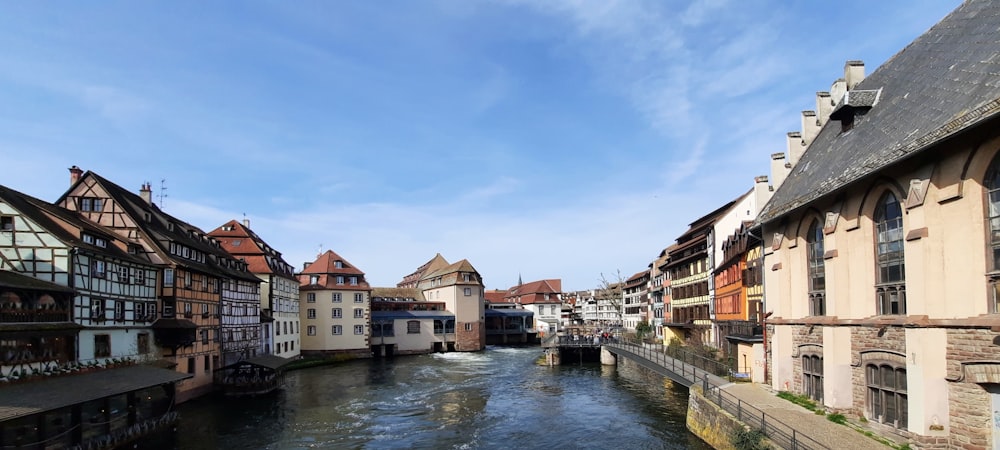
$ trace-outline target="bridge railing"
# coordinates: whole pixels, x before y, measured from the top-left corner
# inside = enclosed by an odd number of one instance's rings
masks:
[[[720,388],[721,385],[731,381],[714,372],[723,372],[726,376],[730,375],[728,367],[720,362],[718,366],[693,358],[691,363],[669,356],[663,346],[654,344],[644,344],[631,341],[620,340],[610,344],[660,365],[685,378],[701,384],[704,397],[734,416],[740,421],[762,431],[772,442],[784,449],[799,450],[829,450],[830,448],[790,426]],[[707,369],[695,365],[703,364]],[[698,356],[689,353],[688,356]]]

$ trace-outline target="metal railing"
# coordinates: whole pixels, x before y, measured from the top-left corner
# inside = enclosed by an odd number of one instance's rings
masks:
[[[827,449],[831,448],[773,417],[720,388],[722,384],[727,384],[730,380],[721,377],[731,375],[728,367],[723,363],[686,352],[674,353],[680,355],[687,355],[694,364],[668,356],[662,345],[652,344],[641,344],[620,340],[607,345],[615,347],[659,365],[688,380],[702,385],[703,396],[734,416],[741,422],[761,431],[775,444],[782,448],[794,450],[811,450]],[[703,367],[695,366],[702,363]]]

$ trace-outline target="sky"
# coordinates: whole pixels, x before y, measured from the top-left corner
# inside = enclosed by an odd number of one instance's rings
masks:
[[[815,92],[828,90],[849,60],[864,60],[868,74],[959,5],[958,0],[814,1],[744,0],[675,1],[555,0],[340,0],[336,1],[4,2],[0,7],[0,184],[52,202],[69,188],[69,166],[78,165],[137,193],[143,182],[152,182],[155,202],[171,215],[209,232],[230,219],[249,220],[251,228],[297,268],[330,249],[363,271],[372,286],[392,286],[440,252],[450,263],[467,258],[484,278],[487,289],[507,289],[522,280],[561,278],[564,291],[592,289],[620,273],[625,278],[644,269],[695,220],[751,189],[755,175],[769,175],[770,154],[785,151],[786,132],[800,130],[800,112],[815,109]]]

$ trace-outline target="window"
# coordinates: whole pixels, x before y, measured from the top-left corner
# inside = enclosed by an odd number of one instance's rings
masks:
[[[204,355],[203,358],[203,368],[204,372],[208,372],[210,369],[210,359],[209,355]]]
[[[189,272],[185,272],[184,275],[184,287],[187,288],[191,288],[193,283],[192,274]]]
[[[335,268],[343,268],[343,262],[339,260],[335,261]]]
[[[420,332],[420,322],[416,320],[409,320],[411,321],[407,321],[407,334],[419,334]]]
[[[317,275],[311,275],[310,278],[310,285],[317,285],[319,282],[319,276]]]
[[[342,326],[340,325],[333,325],[332,328],[332,335],[341,335],[342,333]]]
[[[94,358],[111,357],[111,342],[110,335],[106,334],[98,334],[94,336]]]
[[[105,278],[106,274],[105,261],[93,259],[91,265],[92,270],[90,275],[94,278]]]
[[[192,374],[196,373],[195,372],[195,358],[193,357],[188,357],[187,360],[187,373]]]
[[[98,320],[104,320],[104,301],[100,299],[91,299],[90,314],[91,319]]]
[[[184,316],[189,318],[192,317],[193,313],[193,306],[191,302],[186,302],[184,303],[183,304],[183,310]]]
[[[473,326],[472,323],[465,323],[464,325],[465,331],[471,331],[473,330]]]
[[[809,274],[809,315],[816,316],[821,316],[825,315],[825,271],[824,248],[824,236],[822,226],[818,220],[813,220],[807,235],[807,246]]]
[[[906,389],[907,385],[905,369],[896,368],[885,364],[880,365],[870,364],[866,366],[867,398],[870,419],[899,428],[905,429],[907,425],[908,413],[908,405]]]
[[[472,282],[473,280],[473,275],[470,273],[463,273],[463,278],[464,282]]]
[[[198,332],[200,332],[200,337],[202,345],[203,344],[208,344],[209,338],[209,330],[207,329],[202,329]]]
[[[342,316],[342,309],[340,308],[333,308],[332,311],[332,318],[341,318]]]
[[[362,308],[354,308],[354,318],[363,318],[364,316],[364,309]]]
[[[307,310],[307,318],[310,319],[315,319],[316,317],[316,310],[312,308],[308,309]]]
[[[340,285],[344,284],[344,277],[339,275],[336,278],[336,284]]]
[[[355,276],[351,276],[349,280],[351,285],[357,285],[357,277]]]
[[[357,303],[363,303],[364,301],[364,297],[362,293],[355,293],[354,296],[354,302]]]
[[[340,293],[333,293],[332,296],[332,301],[337,303],[342,302],[342,294]]]
[[[988,225],[987,229],[989,233],[988,240],[990,247],[990,264],[988,268],[994,275],[990,279],[992,297],[990,303],[991,313],[1000,313],[1000,275],[995,274],[1000,271],[1000,157],[995,157],[988,171],[983,184],[986,190],[987,216]]]
[[[165,287],[172,287],[174,284],[174,269],[164,269],[164,279],[163,283]]]
[[[129,267],[123,265],[118,267],[118,281],[124,283],[130,283],[129,271]]]
[[[315,303],[316,299],[316,297],[315,293],[307,293],[306,296],[307,303]]]
[[[81,198],[80,201],[80,210],[83,211],[92,211],[93,209],[93,199],[89,198]]]
[[[114,304],[114,319],[117,321],[124,320],[124,314],[125,302],[122,300],[117,300]]]
[[[355,325],[354,328],[354,334],[357,335],[363,335],[364,333],[364,325]]]
[[[823,396],[823,358],[817,355],[804,355],[801,357],[803,378],[803,385],[804,393],[812,399],[822,404]]]
[[[0,231],[14,231],[14,218],[11,216],[0,216]]]
[[[906,314],[905,299],[905,276],[903,238],[902,213],[900,205],[895,197],[891,192],[887,192],[881,198],[875,213],[876,236],[877,242],[876,252],[877,276],[876,296],[878,303],[878,314]]]
[[[145,285],[146,279],[145,281],[145,276],[146,274],[145,269],[139,268],[137,268],[135,273],[136,275],[135,279],[135,283],[139,285]]]
[[[465,288],[464,289],[464,295],[467,296],[471,296],[471,288],[467,288],[469,287]]]

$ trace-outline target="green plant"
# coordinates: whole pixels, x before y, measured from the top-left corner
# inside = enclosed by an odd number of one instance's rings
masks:
[[[898,450],[911,450],[911,448],[909,444],[907,442],[906,444],[902,444],[902,445],[898,447]]]
[[[771,449],[770,445],[764,443],[765,435],[762,430],[756,429],[752,429],[748,427],[742,427],[734,430],[730,435],[730,441],[737,450],[764,450]]]
[[[832,422],[837,423],[842,425],[846,424],[847,420],[845,416],[843,414],[835,413],[827,416],[827,419],[831,421]]]
[[[817,407],[816,403],[808,397],[804,395],[794,394],[790,392],[786,391],[781,391],[776,395],[779,397],[801,406],[811,411],[816,411]]]
[[[867,423],[869,421],[863,415],[859,415],[859,422],[863,423]]]

